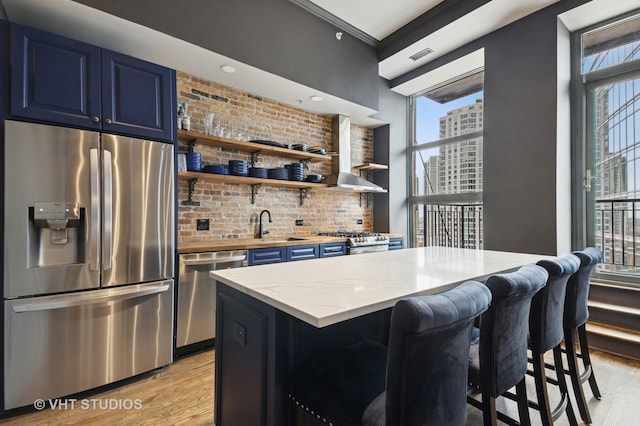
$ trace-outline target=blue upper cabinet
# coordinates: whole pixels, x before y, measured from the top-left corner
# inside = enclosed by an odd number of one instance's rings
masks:
[[[12,116],[38,121],[111,132],[137,137],[173,142],[176,138],[175,121],[175,72],[164,67],[60,36],[19,25],[12,25],[12,80],[10,110]]]
[[[173,131],[176,120],[172,119],[175,106],[175,72],[164,67],[107,50],[102,50],[102,95],[103,129],[112,132],[131,134],[155,139],[168,140],[173,140]]]
[[[0,143],[4,133],[2,126],[4,117],[8,114],[9,94],[9,80],[10,82],[9,73],[10,56],[9,54],[10,50],[9,41],[9,25],[7,21],[0,19],[0,128],[1,132],[0,137]]]
[[[95,129],[100,129],[101,106],[100,101],[100,49],[94,46],[23,26],[12,24],[12,80],[10,108],[12,116]]]

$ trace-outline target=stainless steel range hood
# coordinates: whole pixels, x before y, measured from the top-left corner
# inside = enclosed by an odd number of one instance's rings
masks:
[[[366,180],[359,176],[352,173],[351,158],[351,122],[349,117],[338,115],[333,117],[332,122],[332,150],[338,154],[332,158],[332,174],[326,177],[324,183],[328,184],[330,189],[350,191],[373,192],[384,192],[383,188]]]

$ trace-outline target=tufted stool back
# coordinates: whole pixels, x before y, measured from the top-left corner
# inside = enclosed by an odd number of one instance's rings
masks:
[[[568,281],[580,266],[580,259],[572,254],[566,254],[553,259],[539,261],[537,264],[545,269],[549,275],[546,286],[533,297],[529,319],[530,348],[537,353],[543,353],[556,347],[563,340],[563,317]]]
[[[564,325],[567,328],[576,328],[586,323],[589,316],[588,307],[588,296],[591,277],[595,266],[603,260],[603,255],[601,251],[593,247],[589,247],[581,251],[576,251],[572,253],[580,259],[580,269],[569,279],[565,304]]]
[[[527,349],[528,321],[532,297],[546,284],[548,274],[542,267],[534,265],[526,265],[514,272],[490,276],[486,283],[492,294],[492,307],[481,317],[480,324],[479,358],[480,362],[480,381],[483,386],[489,386],[490,392],[494,398],[506,392],[523,378],[527,370]]]
[[[589,350],[586,323],[589,317],[588,300],[591,277],[596,265],[603,261],[603,253],[595,247],[588,247],[583,250],[572,253],[580,259],[580,267],[570,278],[568,282],[564,313],[564,337],[567,357],[568,369],[581,418],[585,423],[592,423],[586,399],[582,385],[587,379],[595,399],[601,399],[601,394],[594,375]],[[581,372],[578,363],[579,359],[582,359],[583,369]]]
[[[305,421],[312,417],[316,423],[332,425],[401,426],[423,425],[427,424],[461,426],[466,422],[466,402],[467,368],[473,320],[488,308],[491,300],[491,293],[482,283],[469,281],[451,290],[439,294],[406,298],[398,301],[392,311],[388,348],[375,341],[358,342],[320,356],[298,367],[290,378],[290,395],[297,415],[303,412]]]

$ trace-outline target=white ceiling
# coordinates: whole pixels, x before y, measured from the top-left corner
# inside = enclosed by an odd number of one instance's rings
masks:
[[[400,51],[379,63],[379,74],[388,79],[393,79],[460,47],[534,12],[554,3],[559,0],[492,0],[471,13],[464,16]],[[411,60],[410,56],[426,48],[431,48],[434,52],[416,61]],[[385,0],[374,0],[379,3]]]
[[[376,111],[283,78],[140,25],[119,18],[69,0],[0,0],[10,21],[31,26],[134,56],[261,96],[299,107],[314,113],[331,115],[340,114],[350,116],[353,123],[374,127],[383,123],[371,117]],[[429,62],[477,38],[559,0],[492,0],[473,12],[445,26],[381,62],[379,66],[379,74],[389,80]],[[310,0],[334,15],[377,39],[382,38],[424,13],[427,9],[438,4],[442,0]],[[578,29],[640,7],[640,0],[594,0],[562,15],[561,19],[570,30]],[[478,51],[443,68],[423,75],[392,90],[405,95],[411,95],[483,65],[483,51]],[[415,62],[407,58],[425,47],[433,48],[435,52]],[[222,73],[218,67],[223,64],[233,64],[239,71],[232,75]],[[312,102],[308,99],[313,95],[321,95],[323,102]]]
[[[335,16],[355,27],[379,41],[383,39],[443,1],[443,0],[353,0],[309,0],[313,3]]]

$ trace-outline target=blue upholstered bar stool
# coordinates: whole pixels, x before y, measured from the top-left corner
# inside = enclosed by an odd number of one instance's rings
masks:
[[[302,411],[305,416],[297,416],[298,424],[357,425],[394,425],[403,426],[426,425],[464,425],[466,420],[467,367],[473,320],[488,308],[492,297],[489,290],[479,282],[469,281],[449,291],[434,295],[406,298],[397,302],[392,311],[388,348],[377,342],[365,341],[332,351],[299,367],[293,374],[290,381],[290,397],[296,415]]]
[[[550,274],[546,285],[533,297],[529,319],[529,347],[531,354],[537,398],[537,404],[532,405],[539,410],[543,426],[551,426],[560,415],[566,412],[570,425],[575,426],[577,422],[570,400],[567,383],[565,378],[561,344],[563,340],[563,317],[568,279],[579,269],[580,259],[571,253],[552,259],[536,262]],[[557,373],[557,380],[550,382],[557,384],[561,397],[557,405],[553,409],[550,405],[544,356],[549,350],[553,350],[554,360],[554,368]]]
[[[546,283],[549,273],[543,268],[536,265],[526,265],[514,272],[490,276],[486,283],[492,294],[491,308],[480,316],[479,337],[472,342],[469,361],[469,390],[468,403],[482,410],[485,425],[497,425],[497,419],[511,425],[530,425],[525,381],[528,365],[527,348],[528,322],[532,298]],[[497,397],[504,394],[515,385],[516,389],[519,417],[519,421],[497,411],[495,403]],[[481,401],[474,398],[473,393],[481,393]]]
[[[586,322],[589,316],[588,307],[588,296],[591,277],[595,266],[603,260],[603,253],[595,247],[589,247],[581,251],[572,252],[580,259],[581,264],[577,272],[572,275],[568,282],[564,314],[564,337],[567,356],[568,369],[581,418],[585,423],[591,423],[591,419],[582,385],[588,379],[594,398],[601,399],[601,395],[594,375],[590,357],[586,331]],[[580,371],[578,365],[578,358],[582,358],[584,370]],[[576,344],[579,344],[579,352],[576,351]]]

